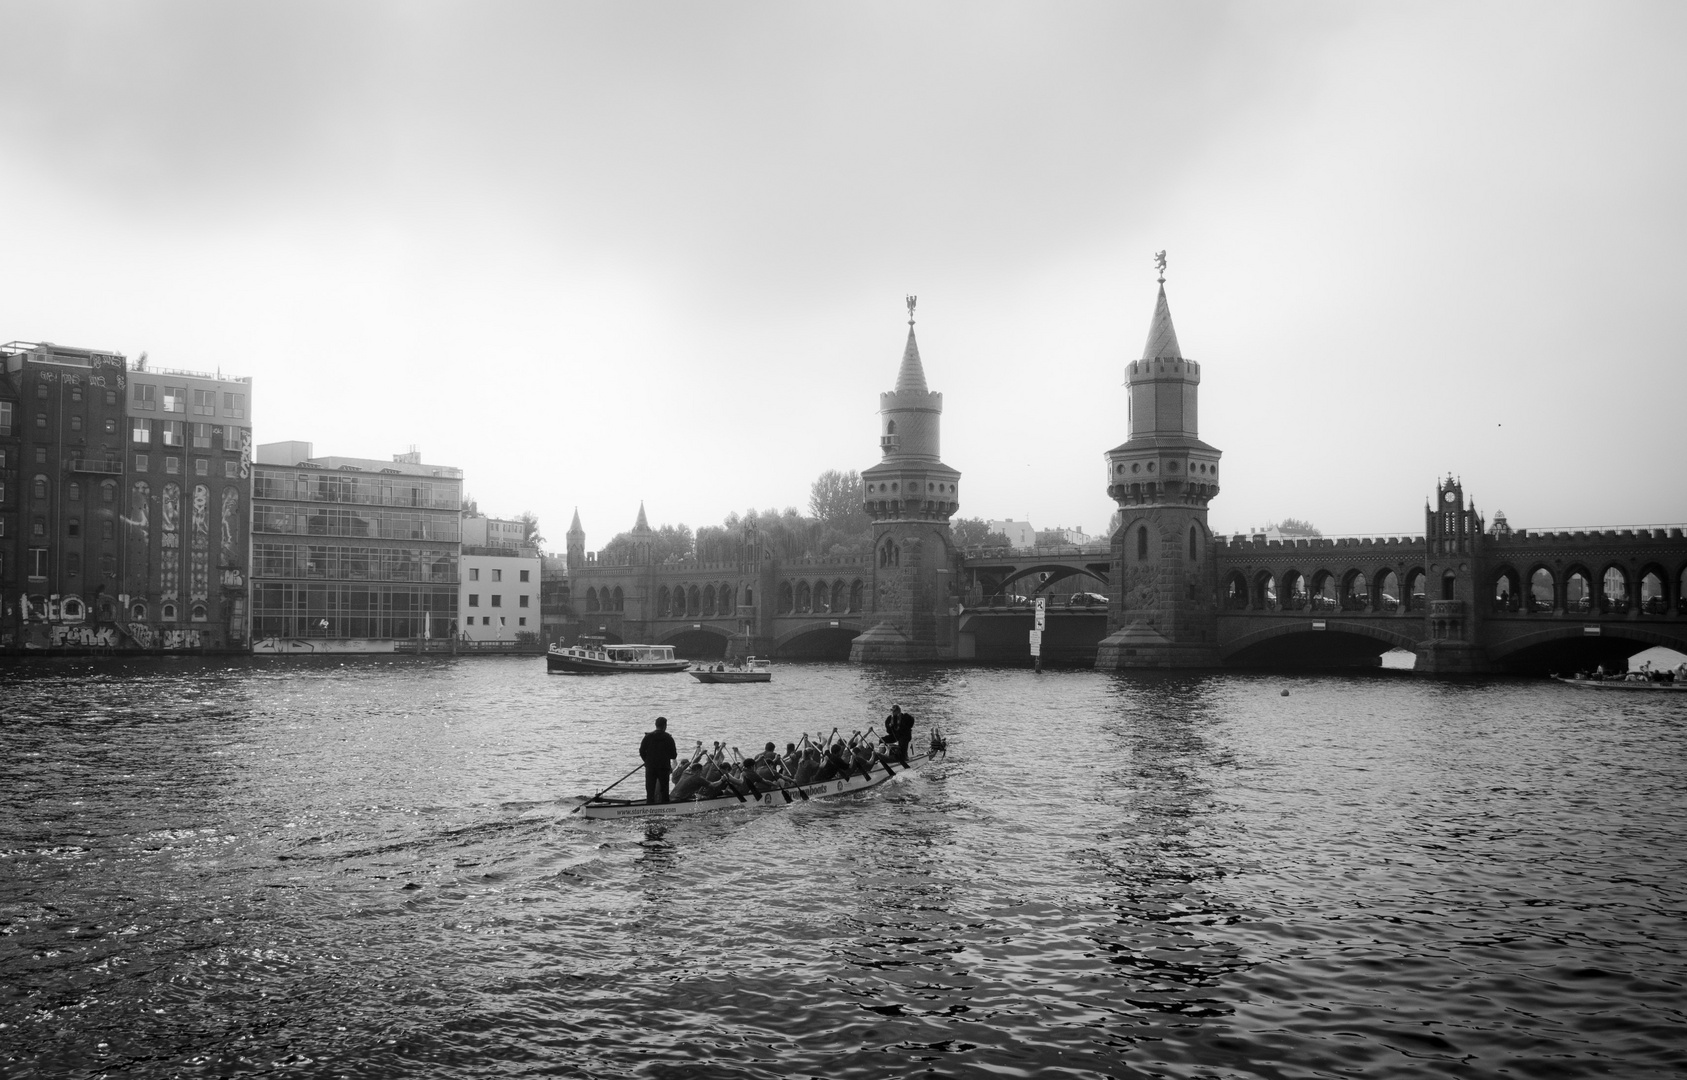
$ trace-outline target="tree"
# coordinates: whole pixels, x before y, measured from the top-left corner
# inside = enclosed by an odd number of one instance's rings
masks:
[[[1065,536],[1066,531],[1062,528],[1036,530],[1034,542],[1037,547],[1057,547],[1071,542]]]
[[[954,521],[952,525],[952,533],[958,547],[1008,547],[1012,544],[1006,535],[998,531],[993,532],[988,522],[981,518],[961,518]]]
[[[461,503],[460,510],[466,513],[479,516],[477,501],[472,494],[466,494],[463,498]]]
[[[651,540],[653,561],[657,563],[686,560],[693,556],[694,540],[690,528],[682,523],[678,525],[664,525],[655,530]],[[602,550],[601,559],[610,564],[627,563],[633,558],[635,541],[634,533],[624,531],[612,538]]]
[[[871,522],[864,507],[864,494],[862,480],[856,471],[840,472],[836,470],[826,470],[812,483],[809,504],[810,512],[823,529],[831,529],[843,534],[864,534],[870,532]]]
[[[1309,522],[1292,517],[1283,519],[1278,526],[1278,531],[1287,536],[1322,537],[1321,531]]]
[[[539,548],[545,543],[545,539],[542,535],[536,514],[530,510],[524,510],[516,520],[522,522],[524,526],[524,535],[523,544]]]

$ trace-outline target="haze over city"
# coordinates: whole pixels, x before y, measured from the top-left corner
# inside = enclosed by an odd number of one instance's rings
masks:
[[[256,441],[308,440],[319,454],[381,457],[417,446],[426,462],[458,466],[483,511],[536,512],[554,549],[577,506],[594,547],[631,525],[642,500],[652,524],[712,525],[745,508],[804,507],[817,474],[876,462],[878,395],[893,386],[914,293],[925,375],[944,398],[942,457],[963,473],[961,517],[1012,518],[1101,533],[1110,517],[1101,454],[1126,439],[1124,365],[1141,353],[1155,295],[1153,252],[1168,250],[1167,291],[1184,355],[1202,362],[1201,437],[1224,451],[1225,482],[1210,517],[1221,534],[1297,516],[1330,533],[1417,532],[1437,477],[1457,472],[1480,508],[1524,527],[1681,522],[1682,303],[1687,226],[1685,12],[1670,4],[1148,5],[182,4],[0,4],[8,74],[1,83],[0,336],[147,354],[151,365],[252,375]]]

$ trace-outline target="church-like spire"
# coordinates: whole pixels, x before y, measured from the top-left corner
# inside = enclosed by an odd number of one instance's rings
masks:
[[[917,297],[911,295],[906,298],[909,314],[909,333],[894,392],[899,394],[911,391],[925,395],[928,391],[915,335],[913,315]]]
[[[1170,313],[1162,277],[1157,301],[1142,359],[1147,360],[1170,359],[1182,359],[1180,349]]]
[[[570,533],[584,533],[577,507],[574,510],[571,526],[568,531]]]
[[[633,532],[646,532],[650,531],[650,527],[648,523],[644,505],[641,500],[641,502]]]

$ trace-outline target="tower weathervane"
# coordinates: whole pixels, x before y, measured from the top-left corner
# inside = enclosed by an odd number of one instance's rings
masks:
[[[905,299],[907,308],[910,316],[909,321],[911,327],[914,323],[914,313],[917,301],[917,296],[913,295],[908,295]]]
[[[1167,264],[1166,250],[1160,250],[1155,255],[1155,266],[1158,273],[1158,282],[1163,284],[1165,280],[1165,272]]]

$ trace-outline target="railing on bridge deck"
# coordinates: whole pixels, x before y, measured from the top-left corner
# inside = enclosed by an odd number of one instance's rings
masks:
[[[1008,559],[1054,558],[1080,556],[1111,556],[1111,545],[1104,543],[1094,543],[1083,545],[1070,544],[1048,545],[1034,545],[1022,547],[1006,546],[970,546],[960,549],[965,559]]]
[[[962,605],[969,610],[1002,611],[1028,614],[1034,612],[1037,596],[1007,593],[986,594],[982,589],[971,589],[962,597]],[[1043,594],[1042,598],[1047,601],[1045,610],[1051,612],[1065,611],[1082,613],[1105,612],[1108,606],[1108,599],[1101,594],[1088,593],[1057,595]],[[1073,596],[1096,598],[1079,600]]]

